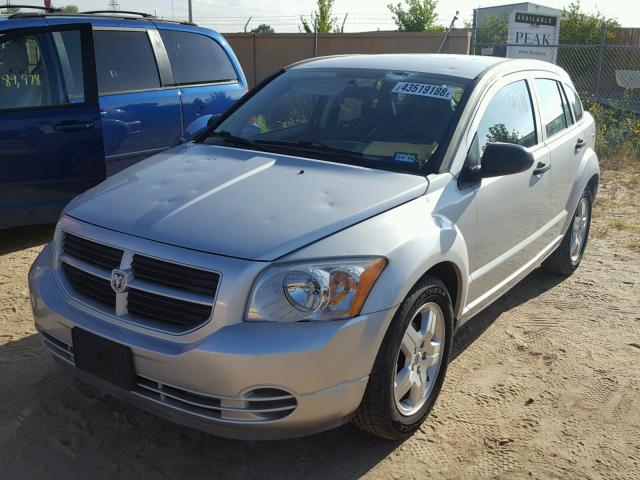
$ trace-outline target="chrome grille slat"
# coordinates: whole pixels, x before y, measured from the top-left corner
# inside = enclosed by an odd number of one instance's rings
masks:
[[[105,244],[64,231],[58,258],[59,269],[66,279],[68,286],[82,298],[107,306],[104,312],[117,318],[149,328],[165,331],[172,334],[180,334],[203,325],[211,318],[220,277],[219,273],[155,258],[139,253]],[[112,274],[117,269],[127,276],[125,289],[116,295],[111,286]],[[96,309],[97,305],[89,304]]]
[[[70,256],[69,254],[63,253],[59,258],[60,261],[85,272],[97,277],[101,278],[106,281],[110,281],[111,275],[111,271],[99,266],[90,263],[75,257]]]

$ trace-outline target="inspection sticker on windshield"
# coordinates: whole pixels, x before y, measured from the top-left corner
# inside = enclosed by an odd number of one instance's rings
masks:
[[[398,82],[392,89],[392,93],[400,93],[432,97],[441,99],[450,100],[454,94],[455,88],[444,85],[438,85],[404,82]]]
[[[418,158],[417,154],[413,153],[403,152],[395,152],[395,153],[394,157],[395,161],[403,162],[416,163],[418,159]]]

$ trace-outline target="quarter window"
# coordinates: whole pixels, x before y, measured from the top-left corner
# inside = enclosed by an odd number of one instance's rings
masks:
[[[564,85],[564,90],[567,96],[569,102],[572,107],[574,115],[576,122],[580,120],[583,116],[583,109],[582,104],[580,99],[576,93],[570,86]]]
[[[539,103],[543,126],[546,132],[548,138],[568,127],[567,114],[558,83],[554,80],[548,79],[535,79],[535,84]]]
[[[512,83],[504,87],[497,92],[488,105],[478,126],[477,137],[481,155],[487,144],[499,142],[517,144],[530,147],[537,143],[534,118],[529,90],[525,81],[521,80]]]
[[[98,88],[100,94],[109,94],[140,90],[156,89],[160,87],[159,76],[154,54],[146,31],[139,32],[123,31],[106,31],[95,31],[94,35]]]
[[[176,82],[181,85],[209,83],[237,80],[236,72],[223,48],[213,39],[204,35],[172,30],[160,30],[160,34],[165,45]]]

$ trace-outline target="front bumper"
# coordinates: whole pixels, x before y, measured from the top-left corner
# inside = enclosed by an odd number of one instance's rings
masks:
[[[332,428],[348,421],[360,404],[377,351],[395,309],[365,315],[346,321],[293,323],[246,322],[232,323],[187,342],[131,327],[115,318],[105,318],[90,308],[65,296],[52,270],[51,248],[46,247],[28,274],[36,327],[45,345],[62,365],[85,380],[112,394],[171,421],[221,436],[242,439],[269,439],[301,436]],[[138,385],[134,391],[125,391],[75,368],[71,335],[74,325],[132,348]],[[274,399],[271,404],[263,403],[271,413],[255,414],[252,394],[269,391]]]

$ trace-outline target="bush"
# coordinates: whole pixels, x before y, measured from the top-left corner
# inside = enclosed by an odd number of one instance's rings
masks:
[[[596,151],[603,162],[603,166],[610,168],[618,168],[623,159],[625,163],[631,162],[640,168],[640,114],[634,112],[624,108],[629,94],[625,95],[625,99],[613,105],[608,105],[598,102],[591,96],[583,95],[585,109],[589,111],[596,121]]]

